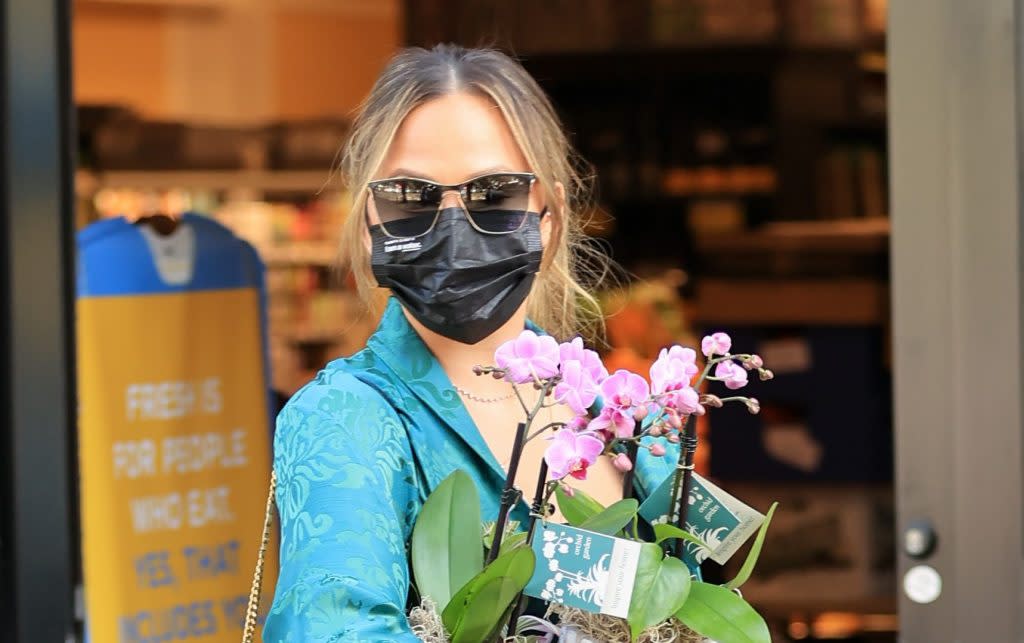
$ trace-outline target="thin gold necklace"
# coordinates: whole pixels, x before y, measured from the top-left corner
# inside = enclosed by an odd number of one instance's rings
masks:
[[[511,399],[515,394],[514,390],[507,394],[502,396],[492,397],[484,397],[476,395],[465,389],[457,385],[454,385],[455,390],[460,394],[470,400],[481,403],[495,403]]]

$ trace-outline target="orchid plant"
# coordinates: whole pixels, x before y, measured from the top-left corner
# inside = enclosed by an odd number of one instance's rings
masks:
[[[550,517],[554,495],[566,522],[589,530],[641,540],[637,526],[638,503],[633,497],[633,474],[641,449],[653,457],[667,457],[669,443],[679,445],[669,517],[671,524],[655,526],[655,543],[644,543],[627,623],[630,641],[639,640],[645,630],[676,620],[700,635],[720,641],[769,642],[765,621],[735,591],[750,575],[775,506],[769,512],[737,578],[723,587],[701,583],[680,559],[684,542],[705,546],[686,529],[687,497],[696,442],[693,420],[710,409],[736,402],[756,414],[761,409],[757,399],[739,394],[723,396],[699,392],[706,381],[721,382],[730,392],[743,388],[753,373],[763,382],[774,377],[757,354],[732,353],[731,337],[721,331],[702,338],[700,364],[696,350],[680,346],[663,349],[649,370],[649,378],[623,369],[610,374],[597,354],[578,338],[559,344],[554,338],[528,330],[496,349],[494,365],[475,367],[475,373],[509,381],[524,411],[524,420],[519,423],[497,523],[488,526],[482,548],[479,539],[479,502],[469,476],[458,471],[428,498],[413,533],[412,560],[418,588],[441,614],[447,641],[551,640],[558,627],[533,618],[518,619],[523,603],[521,593],[533,572],[534,556],[530,546],[536,520]],[[508,523],[509,511],[522,497],[513,484],[524,444],[540,437],[548,440],[532,505],[530,524],[518,534]],[[606,508],[566,483],[585,480],[589,469],[604,456],[623,474],[623,500]],[[562,404],[571,411],[571,419],[532,427],[541,409]],[[672,539],[676,545],[667,556],[663,546]],[[529,627],[542,632],[527,637]],[[519,635],[509,624],[520,623]]]

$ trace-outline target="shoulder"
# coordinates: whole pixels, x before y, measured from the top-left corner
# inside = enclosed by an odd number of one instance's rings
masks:
[[[376,387],[360,376],[359,369],[353,368],[348,359],[334,361],[326,367],[287,402],[278,416],[275,437],[275,450],[280,456],[287,443],[298,440],[307,446],[324,441],[330,446],[350,452],[364,448],[372,452],[383,446],[397,447],[403,450],[408,449],[405,429],[394,407]]]

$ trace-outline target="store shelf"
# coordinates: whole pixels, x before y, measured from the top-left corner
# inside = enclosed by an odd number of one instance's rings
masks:
[[[76,174],[76,190],[80,196],[86,197],[103,188],[160,190],[169,189],[184,189],[221,190],[248,189],[267,192],[303,192],[312,194],[322,191],[339,189],[330,169],[316,170],[184,170],[162,171],[99,171],[79,170]]]
[[[278,247],[261,248],[257,249],[264,262],[269,268],[310,266],[327,267],[333,266],[337,262],[338,254],[338,249],[334,244],[318,242],[320,243],[293,243]]]
[[[874,325],[886,323],[889,318],[889,293],[887,285],[877,279],[822,279],[704,279],[697,284],[696,307],[700,312],[696,321],[723,324],[748,325]]]
[[[285,334],[285,336],[290,343],[294,345],[312,345],[333,344],[339,342],[341,338],[340,332],[330,332],[321,330],[319,331],[297,331]]]
[[[216,11],[234,8],[243,4],[241,0],[78,0],[76,4],[86,7],[92,6],[103,7],[134,8],[147,8],[163,10],[183,10]]]

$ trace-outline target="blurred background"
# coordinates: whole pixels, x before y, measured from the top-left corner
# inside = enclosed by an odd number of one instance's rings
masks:
[[[706,330],[727,329],[738,346],[760,353],[778,376],[770,385],[751,385],[763,408],[760,417],[726,408],[704,424],[700,468],[762,512],[774,498],[782,503],[748,598],[768,615],[781,640],[896,641],[896,615],[889,356],[885,0],[532,0],[493,2],[446,0],[75,0],[73,24],[73,87],[78,118],[77,221],[81,227],[104,217],[200,212],[215,218],[255,245],[266,264],[273,386],[284,400],[328,360],[359,349],[377,322],[358,302],[351,284],[334,269],[338,233],[348,198],[332,170],[351,115],[387,60],[399,47],[444,42],[496,46],[517,55],[550,95],[577,148],[596,170],[599,191],[588,229],[623,267],[641,279],[601,295],[607,307],[610,365],[645,369],[662,345],[695,341]],[[852,397],[861,411],[854,416],[833,412]]]

